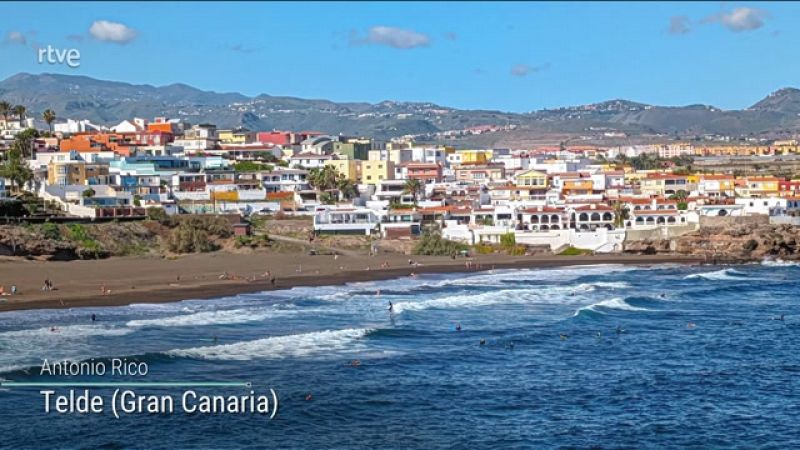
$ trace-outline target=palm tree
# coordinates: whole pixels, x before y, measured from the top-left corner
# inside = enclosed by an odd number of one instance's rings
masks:
[[[9,102],[5,101],[0,101],[0,114],[3,118],[4,121],[7,121],[8,115],[11,111],[11,105]]]
[[[411,194],[413,197],[414,205],[417,205],[418,195],[425,190],[421,182],[417,179],[409,179],[406,180],[403,192],[407,194]]]
[[[27,110],[25,106],[21,105],[17,105],[12,108],[12,111],[13,115],[17,116],[20,122],[24,121],[24,120],[26,116],[26,112]]]
[[[47,123],[50,129],[51,134],[53,131],[52,123],[56,120],[56,116],[55,112],[51,109],[46,109],[42,114],[42,116],[43,120]]]
[[[614,213],[614,224],[616,228],[624,228],[625,222],[629,217],[629,209],[620,201],[618,200],[613,203]]]

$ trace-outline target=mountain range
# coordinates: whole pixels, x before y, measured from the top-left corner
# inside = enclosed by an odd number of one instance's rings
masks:
[[[220,93],[202,90],[183,84],[173,84],[159,87],[100,80],[84,76],[19,73],[0,82],[0,99],[27,106],[30,117],[39,117],[46,108],[54,109],[58,118],[88,119],[98,124],[112,124],[134,117],[152,118],[159,116],[183,119],[191,123],[214,123],[221,127],[243,126],[252,129],[318,130],[326,133],[371,136],[382,139],[412,134],[422,141],[470,139],[470,134],[455,131],[486,125],[501,127],[487,143],[495,145],[510,140],[542,135],[580,136],[585,139],[624,135],[628,137],[651,136],[686,138],[710,134],[743,137],[780,138],[800,132],[800,90],[792,88],[780,89],[748,108],[741,110],[724,110],[707,105],[692,105],[676,107],[657,106],[623,100],[521,113],[481,110],[464,110],[423,102],[340,103],[324,100],[262,95],[251,97],[238,93]]]

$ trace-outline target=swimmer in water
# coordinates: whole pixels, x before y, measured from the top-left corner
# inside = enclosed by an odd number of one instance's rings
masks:
[[[616,334],[621,334],[625,331],[624,330],[619,324],[616,328]]]
[[[512,350],[514,349],[514,345],[515,345],[513,341],[510,341],[508,345],[508,347],[511,351]]]
[[[480,339],[479,344],[480,346],[484,346],[486,342],[485,339]]]
[[[313,398],[311,393],[308,393],[305,398],[305,401],[311,401],[312,399]]]
[[[602,338],[601,334],[602,333],[598,331],[596,334],[596,336],[599,340],[600,339]]]
[[[569,335],[565,334],[566,333],[561,333],[560,335],[560,339],[563,340],[565,340],[569,338]]]
[[[687,324],[687,328],[695,328],[696,326],[696,324],[692,322],[690,322]]]
[[[350,366],[353,367],[357,367],[361,365],[361,364],[360,360],[356,359],[355,359],[351,361]]]
[[[459,322],[456,326],[456,331],[461,331],[461,326]]]

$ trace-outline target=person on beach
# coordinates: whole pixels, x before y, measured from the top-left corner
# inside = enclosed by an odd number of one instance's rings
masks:
[[[17,287],[16,285],[12,285],[11,288],[11,295],[15,295],[19,292],[17,292]]]

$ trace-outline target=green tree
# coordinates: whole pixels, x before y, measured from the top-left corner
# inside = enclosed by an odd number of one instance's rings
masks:
[[[43,120],[48,124],[51,134],[53,131],[52,123],[56,120],[56,116],[55,112],[51,109],[46,109],[42,114],[42,116]]]
[[[0,116],[2,116],[4,121],[7,121],[9,113],[11,112],[11,105],[9,102],[5,101],[0,101]]]
[[[19,155],[12,152],[9,156],[9,159],[5,162],[0,171],[4,177],[10,180],[13,186],[15,186],[17,191],[21,190],[24,185],[33,179],[33,174],[30,168],[21,159]]]
[[[27,108],[25,106],[21,105],[17,105],[12,108],[12,111],[13,115],[17,116],[20,122],[24,121],[26,117]]]
[[[96,193],[93,188],[88,188],[82,192],[82,197],[85,198],[93,198]]]
[[[407,194],[411,194],[413,197],[413,201],[414,205],[417,205],[418,199],[419,194],[424,191],[424,187],[421,182],[417,179],[409,179],[406,180],[403,192]]]
[[[625,222],[629,217],[629,210],[621,201],[617,201],[613,203],[614,213],[614,224],[616,228],[623,228]]]

